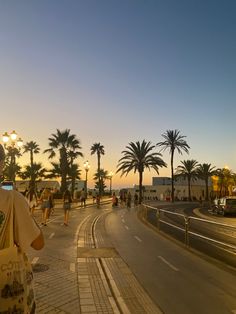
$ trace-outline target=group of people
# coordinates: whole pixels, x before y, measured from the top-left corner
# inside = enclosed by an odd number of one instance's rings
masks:
[[[130,190],[127,194],[126,192],[120,194],[120,203],[122,207],[126,205],[128,209],[131,208],[132,198],[132,194],[131,196]],[[114,191],[112,198],[112,206],[114,207],[118,206],[119,200]],[[135,192],[133,202],[134,200],[134,206],[137,206],[138,204],[138,194],[136,193]]]
[[[46,188],[45,188],[42,193],[39,199],[40,204],[41,202],[42,216],[42,225],[46,226],[47,225],[47,221],[49,218],[54,209],[54,205],[53,194],[50,189]],[[64,216],[64,226],[68,226],[69,218],[69,213],[71,209],[71,205],[73,201],[72,195],[69,189],[66,189],[64,193],[62,198],[63,202]],[[80,193],[80,199],[81,207],[86,207],[86,196],[84,188]]]

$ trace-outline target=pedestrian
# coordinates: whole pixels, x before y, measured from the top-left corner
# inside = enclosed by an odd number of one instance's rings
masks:
[[[8,191],[0,188],[0,264],[1,274],[0,287],[1,291],[0,298],[0,312],[3,313],[31,313],[35,313],[36,304],[35,303],[33,287],[33,273],[29,262],[26,253],[30,247],[36,250],[42,249],[44,245],[44,239],[40,228],[33,219],[30,213],[29,204],[23,195],[16,190]],[[2,176],[3,166],[4,168],[5,153],[2,145],[0,145],[0,176]],[[17,290],[17,294],[12,295],[12,293],[9,294],[9,288],[17,284],[22,288]],[[15,267],[4,267],[10,262]],[[18,268],[19,264],[23,267]]]
[[[115,193],[116,192],[113,192],[112,201],[112,207],[114,207],[118,206],[118,199]]]
[[[138,204],[138,195],[136,192],[134,195],[134,206],[137,206]]]
[[[27,199],[29,204],[31,214],[33,215],[34,213],[35,208],[37,205],[37,195],[35,189],[31,186],[29,189],[29,190],[26,196]]]
[[[93,204],[95,203],[96,199],[96,192],[95,188],[92,192]]]
[[[97,208],[101,207],[100,206],[100,196],[98,192],[96,196],[96,200]]]
[[[72,199],[70,191],[67,189],[66,189],[63,196],[63,200],[64,216],[64,225],[67,226],[68,226],[69,217],[69,213],[71,208]]]
[[[50,209],[50,198],[51,194],[50,189],[46,188],[44,188],[40,197],[41,204],[42,216],[42,222],[41,224],[45,226],[47,225],[48,213]]]
[[[86,197],[85,193],[84,188],[83,188],[80,195],[81,207],[86,207]]]
[[[129,190],[127,197],[127,207],[128,209],[131,208],[131,197],[132,199],[131,194]]]
[[[49,200],[49,208],[48,212],[47,219],[49,219],[52,213],[53,215],[54,211],[54,199],[52,191],[50,191]]]

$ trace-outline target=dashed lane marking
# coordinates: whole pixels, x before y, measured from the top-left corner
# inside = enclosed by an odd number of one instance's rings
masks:
[[[179,269],[177,268],[166,260],[166,259],[161,256],[159,256],[157,257],[161,260],[172,269],[175,271],[179,271]]]
[[[126,224],[125,227],[128,231],[129,229],[129,228]]]
[[[141,243],[142,241],[138,236],[134,236],[135,239]]]
[[[54,237],[55,233],[51,233],[49,237],[49,239],[52,239]]]
[[[32,265],[36,264],[39,259],[39,257],[34,257],[32,261],[31,262]]]

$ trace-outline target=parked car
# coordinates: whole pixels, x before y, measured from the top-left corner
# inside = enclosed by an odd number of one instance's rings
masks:
[[[216,208],[217,213],[222,214],[224,216],[228,214],[236,214],[236,197],[232,196],[227,196],[229,197],[224,197],[219,199],[218,201],[217,210]]]

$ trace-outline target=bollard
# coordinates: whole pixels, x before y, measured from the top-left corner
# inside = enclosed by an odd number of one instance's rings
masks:
[[[186,216],[184,217],[185,221],[185,244],[188,248],[189,246],[189,221],[190,221],[189,217]]]

